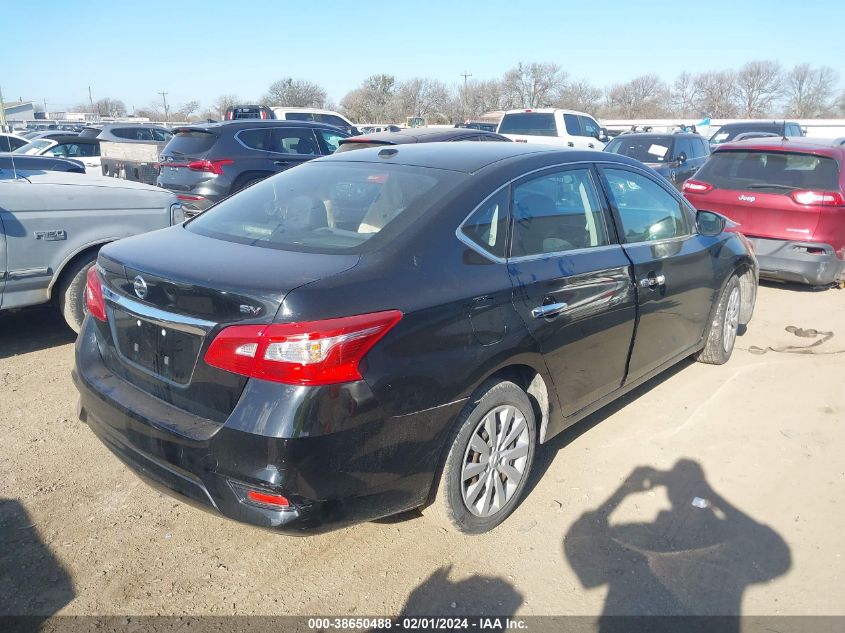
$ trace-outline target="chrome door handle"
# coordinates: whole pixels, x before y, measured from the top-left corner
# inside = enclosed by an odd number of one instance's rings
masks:
[[[567,303],[553,303],[534,308],[531,312],[532,317],[537,318],[546,318],[558,315],[569,307]]]
[[[664,274],[660,274],[655,276],[650,276],[642,278],[639,283],[642,288],[655,288],[659,286],[665,286],[666,279]]]

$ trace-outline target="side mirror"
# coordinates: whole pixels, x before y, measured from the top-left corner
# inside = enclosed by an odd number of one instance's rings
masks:
[[[706,236],[718,236],[724,231],[727,225],[727,218],[721,215],[710,211],[702,210],[697,212],[696,219],[697,227],[699,234]]]
[[[687,156],[684,152],[680,152],[677,157],[677,161],[679,165],[683,165],[687,160]]]
[[[610,140],[610,137],[607,128],[602,127],[599,132],[597,136],[597,140],[601,142],[606,143]]]

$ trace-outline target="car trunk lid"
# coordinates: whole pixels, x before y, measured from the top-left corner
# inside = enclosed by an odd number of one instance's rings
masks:
[[[740,224],[740,231],[748,236],[785,240],[813,240],[823,207],[817,204],[807,204],[806,192],[838,192],[838,166],[832,158],[812,154],[792,152],[742,151],[724,150],[715,153],[694,177],[694,183],[703,183],[712,187],[709,191],[691,194],[687,189],[687,195],[696,207],[721,213]]]
[[[236,323],[270,323],[287,293],[297,287],[351,268],[358,262],[358,255],[318,255],[255,247],[199,235],[178,226],[130,238],[104,247],[98,260],[103,283],[108,322],[98,326],[106,364],[116,373],[144,391],[192,413],[221,422],[230,414],[248,379],[207,365],[202,358],[210,342],[223,327]]]

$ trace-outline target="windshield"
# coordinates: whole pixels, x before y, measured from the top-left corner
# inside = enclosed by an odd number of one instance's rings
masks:
[[[39,139],[30,142],[16,149],[13,153],[33,155],[39,154],[43,150],[55,144],[55,141],[43,139]]]
[[[460,179],[457,173],[433,169],[409,168],[405,166],[362,163],[313,162],[281,173],[250,187],[218,204],[186,225],[188,230],[211,237],[263,247],[316,252],[339,253],[357,250],[375,235],[388,228],[393,228],[400,216],[415,217],[431,207]]]
[[[512,113],[504,115],[499,128],[499,133],[504,134],[510,134],[536,136],[556,136],[557,132],[554,115],[553,113],[521,112],[523,113]]]
[[[621,136],[609,142],[605,148],[605,151],[630,157],[644,163],[663,163],[671,159],[672,139],[650,138],[641,138]]]
[[[708,161],[697,173],[695,178],[708,183],[717,188],[735,190],[759,190],[765,193],[787,193],[797,189],[820,190],[838,190],[838,165],[833,159],[809,154],[778,152],[752,151],[727,151],[723,150],[713,154]]]

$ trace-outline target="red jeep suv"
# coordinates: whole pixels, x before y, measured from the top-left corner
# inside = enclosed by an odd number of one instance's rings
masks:
[[[845,139],[761,138],[725,144],[716,148],[708,161],[683,187],[684,196],[698,209],[714,211],[726,216],[740,225],[738,229],[752,242],[759,260],[761,277],[818,286],[829,284],[842,278],[845,265],[845,158]]]

